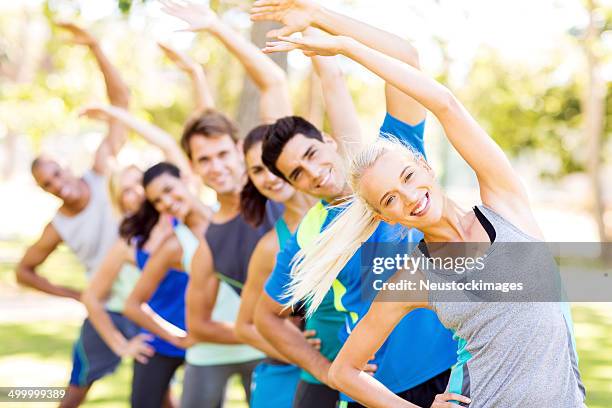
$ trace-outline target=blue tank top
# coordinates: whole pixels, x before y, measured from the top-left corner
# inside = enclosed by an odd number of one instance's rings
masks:
[[[188,280],[188,274],[184,271],[173,269],[169,269],[167,273],[150,299],[147,303],[157,314],[167,321],[184,330],[186,329],[185,318],[185,296]],[[161,355],[171,357],[185,357],[185,350],[181,349],[154,335],[154,339],[148,343]],[[136,264],[142,271],[150,256],[149,253],[136,246]],[[144,328],[143,332],[148,333]],[[178,224],[174,223],[175,228]]]

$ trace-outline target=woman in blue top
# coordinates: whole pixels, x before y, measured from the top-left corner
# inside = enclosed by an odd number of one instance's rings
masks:
[[[142,183],[145,190],[146,200],[135,214],[124,220],[120,227],[120,234],[126,241],[136,243],[136,263],[142,270],[142,274],[125,303],[124,314],[144,329],[155,336],[150,344],[156,352],[144,364],[138,361],[135,363],[132,392],[132,407],[152,407],[161,406],[163,397],[176,370],[184,362],[185,350],[190,344],[185,331],[185,292],[189,276],[183,269],[180,251],[172,251],[177,257],[169,255],[169,248],[181,249],[176,234],[169,234],[162,247],[151,255],[148,244],[162,214],[182,220],[192,228],[203,232],[207,224],[207,210],[195,197],[190,194],[185,184],[181,181],[179,169],[170,163],[160,163],[147,170],[144,174]],[[172,259],[169,268],[160,269],[155,265],[169,257]],[[171,323],[171,330],[160,330],[160,318]],[[182,226],[174,219],[172,223],[175,231]]]
[[[250,406],[254,408],[270,407],[291,408],[301,370],[294,366],[259,334],[253,322],[254,311],[266,280],[273,268],[277,252],[296,229],[307,210],[314,204],[312,199],[296,190],[283,180],[270,172],[261,161],[262,141],[270,125],[261,125],[250,132],[244,141],[245,162],[249,179],[241,194],[241,211],[246,221],[258,228],[264,218],[268,200],[283,203],[285,208],[282,217],[276,221],[274,230],[271,230],[260,239],[250,259],[247,278],[242,290],[240,311],[236,323],[236,333],[240,339],[264,352],[269,357],[257,366],[254,373]],[[312,343],[316,348],[320,341],[312,338]],[[305,332],[305,336],[313,333]]]

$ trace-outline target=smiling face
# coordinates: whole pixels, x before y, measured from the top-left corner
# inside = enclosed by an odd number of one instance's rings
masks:
[[[358,188],[359,195],[378,213],[383,220],[392,223],[400,223],[407,226],[421,229],[437,222],[442,217],[443,195],[435,180],[433,172],[422,158],[416,158],[408,152],[400,150],[386,151],[373,164],[363,172]]]
[[[125,169],[119,176],[117,183],[119,206],[125,214],[133,214],[138,210],[145,199],[145,193],[142,184],[143,173],[137,168],[132,166]]]
[[[167,214],[179,219],[183,220],[191,210],[191,203],[190,196],[184,183],[179,179],[168,173],[163,173],[151,181],[145,188],[146,198],[160,214]]]
[[[261,158],[262,150],[262,143],[260,142],[255,144],[246,152],[245,157],[248,176],[260,193],[270,200],[277,202],[285,202],[295,195],[295,189],[286,182],[269,171],[263,163]]]
[[[211,136],[194,135],[189,141],[191,153],[193,170],[201,177],[203,182],[217,192],[217,194],[229,194],[238,192],[242,189],[244,182],[244,164],[241,152],[238,146],[229,135]]]
[[[332,201],[342,196],[346,186],[342,160],[337,151],[337,144],[326,135],[323,142],[313,138],[307,138],[301,134],[297,134],[286,143],[276,163],[278,169],[292,185],[296,189],[317,198]]]
[[[69,205],[78,202],[81,197],[83,192],[79,185],[79,179],[72,174],[69,170],[62,167],[55,161],[50,159],[44,158],[37,161],[32,170],[32,174],[37,184],[46,192],[50,193]]]

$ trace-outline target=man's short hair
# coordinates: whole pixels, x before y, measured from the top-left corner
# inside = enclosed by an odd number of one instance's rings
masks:
[[[302,117],[296,116],[288,116],[280,119],[270,126],[263,140],[262,149],[262,160],[264,164],[272,173],[286,181],[288,181],[276,166],[278,159],[287,143],[298,134],[300,134],[307,138],[315,139],[323,143],[323,135],[314,125]]]
[[[238,129],[232,120],[223,114],[213,109],[209,109],[188,122],[186,125],[181,138],[180,145],[189,158],[192,159],[192,153],[190,145],[190,141],[194,136],[213,137],[224,135],[229,135],[236,143],[238,140]]]

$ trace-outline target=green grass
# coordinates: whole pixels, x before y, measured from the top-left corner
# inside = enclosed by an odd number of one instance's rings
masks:
[[[45,386],[64,386],[70,373],[72,343],[77,336],[79,328],[78,322],[25,322],[14,324],[0,324],[0,386],[32,385]],[[590,408],[609,408],[612,400],[612,304],[583,304],[573,304],[573,314],[581,372],[587,391],[588,398],[587,403]],[[84,407],[127,407],[130,389],[131,373],[131,363],[126,360],[115,373],[96,383]],[[51,256],[42,269],[41,273],[56,282],[78,288],[83,287],[85,283],[83,271],[72,254],[65,248]],[[11,243],[0,243],[0,283],[14,284],[14,269],[16,258],[23,252],[23,245]],[[231,408],[246,407],[241,401],[243,394],[235,378],[229,391]],[[175,395],[180,395],[180,372],[176,386]],[[44,408],[47,404],[35,403],[32,408]],[[21,408],[27,405],[19,404]]]

